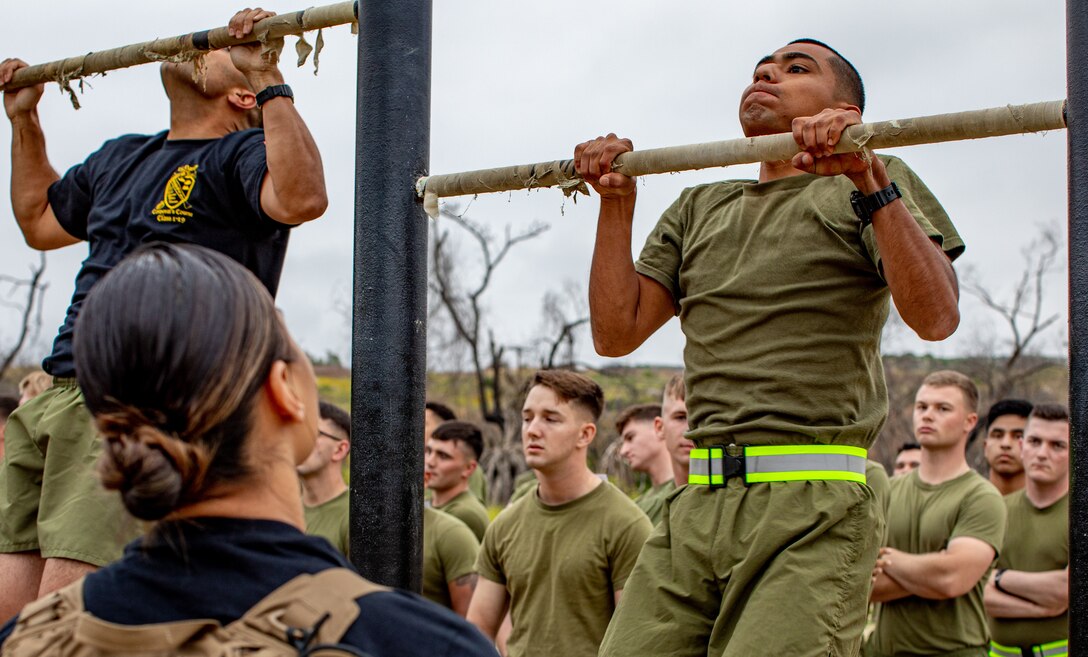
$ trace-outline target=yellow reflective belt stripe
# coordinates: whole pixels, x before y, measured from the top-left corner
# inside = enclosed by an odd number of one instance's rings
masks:
[[[989,653],[989,657],[1022,657],[1022,651],[1017,647],[1004,646],[995,642],[991,641]]]
[[[744,448],[745,456],[775,456],[798,455],[826,455],[830,454],[852,456],[863,458],[867,458],[867,450],[858,447],[830,445],[807,445],[803,446],[748,446]]]
[[[744,475],[746,483],[759,483],[821,480],[866,483],[865,468],[866,450],[860,447],[829,445],[799,445],[795,446],[749,446],[743,448],[746,471]],[[723,458],[732,458],[724,447],[691,449],[688,483],[698,485],[720,485],[725,483]]]

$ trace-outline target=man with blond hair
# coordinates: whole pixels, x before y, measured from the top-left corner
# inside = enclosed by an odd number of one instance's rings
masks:
[[[689,428],[683,372],[671,376],[665,385],[662,397],[661,416],[655,420],[655,430],[662,439],[670,456],[675,486],[685,486],[688,482],[690,454],[695,445],[685,434]]]
[[[1005,537],[1006,515],[1000,493],[966,463],[966,443],[978,420],[978,390],[969,378],[957,371],[946,370],[928,374],[915,396],[913,419],[915,439],[921,447],[920,468],[891,480],[886,547],[881,548],[873,578],[872,601],[882,603],[875,630],[866,647],[866,657],[891,657],[899,655],[954,655],[965,657],[987,657],[990,637],[983,605],[983,591],[988,573]]]
[[[1021,458],[1027,478],[1024,489],[1006,496],[1004,500],[1008,514],[1008,530],[996,568],[983,593],[992,633],[990,657],[1020,657],[1024,655],[1052,657],[1065,657],[1068,653],[1069,619],[1069,452],[1070,443],[1068,410],[1060,404],[1037,404],[1031,412],[1022,439]]]
[[[587,451],[597,433],[596,425],[604,405],[602,388],[585,376],[566,370],[540,370],[534,376],[522,408],[522,445],[526,461],[536,474],[540,484],[497,517],[487,529],[477,566],[479,578],[467,619],[494,640],[508,609],[513,627],[507,643],[509,657],[546,654],[595,655],[640,550],[652,526],[643,512],[623,493],[591,472],[587,464]]]
[[[643,510],[654,524],[659,521],[664,511],[665,497],[676,488],[671,457],[666,447],[663,437],[656,431],[655,422],[661,417],[661,406],[653,404],[642,404],[628,407],[621,412],[614,424],[621,443],[619,453],[633,471],[646,474],[650,480],[651,488],[635,499],[636,505]]]

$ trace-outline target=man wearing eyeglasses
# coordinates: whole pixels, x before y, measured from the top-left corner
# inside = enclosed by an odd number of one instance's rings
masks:
[[[350,414],[327,401],[320,401],[319,409],[318,435],[312,452],[303,463],[297,466],[302,488],[302,495],[307,534],[325,537],[346,557],[349,550],[349,501],[348,488],[343,478],[343,463],[350,453]]]

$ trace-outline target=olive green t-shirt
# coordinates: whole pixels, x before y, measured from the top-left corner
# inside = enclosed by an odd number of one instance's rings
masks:
[[[339,495],[321,504],[311,507],[304,505],[304,517],[306,525],[306,533],[326,538],[339,551],[347,557],[349,553],[349,495],[347,489]]]
[[[826,443],[868,448],[877,436],[887,414],[887,393],[879,350],[881,331],[888,314],[890,296],[880,268],[880,258],[871,226],[859,233],[860,223],[849,202],[854,186],[843,176],[826,177],[804,174],[763,183],[742,180],[719,182],[686,189],[664,214],[647,239],[635,269],[671,291],[686,339],[684,362],[690,430],[688,436],[699,445],[736,443],[752,445]],[[919,226],[954,259],[965,247],[944,210],[919,178],[896,157],[880,156]]]
[[[1066,569],[1069,564],[1069,494],[1044,509],[1036,508],[1027,497],[1024,489],[1004,497],[1008,515],[1008,528],[1002,552],[997,563],[998,568],[1032,572]],[[994,642],[1007,646],[1030,646],[1068,639],[1068,612],[1052,618],[1033,619],[989,618]]]
[[[531,492],[535,492],[538,481],[533,470],[530,469],[522,473],[515,479],[513,492],[507,506],[511,506],[523,497]]]
[[[490,522],[489,516],[486,509],[470,491],[465,490],[442,506],[437,506],[432,503],[432,507],[459,519],[471,529],[478,541],[482,541],[486,529]]]
[[[999,493],[988,481],[972,470],[951,480],[935,485],[923,482],[916,471],[891,480],[888,519],[888,546],[913,554],[934,553],[946,548],[951,540],[960,537],[970,537],[983,541],[999,552],[1005,536],[1006,520],[1005,505]],[[940,655],[957,650],[987,645],[990,637],[983,604],[983,588],[990,572],[986,573],[967,594],[948,600],[933,600],[912,596],[881,604],[876,630],[870,639],[871,647],[880,655]]]
[[[571,502],[554,506],[545,505],[534,492],[501,512],[486,532],[476,569],[481,576],[506,587],[509,597],[513,629],[507,645],[510,657],[595,655],[615,607],[615,592],[621,590],[652,527],[645,514],[619,489],[604,481],[591,492]]]
[[[890,500],[890,480],[884,467],[880,464],[871,460],[866,460],[866,476],[867,484],[873,492],[877,502],[877,507],[881,514],[880,520],[885,526],[884,538],[886,543],[887,533],[887,519]]]
[[[424,542],[423,547],[423,573],[422,596],[448,608],[452,608],[448,583],[466,575],[476,572],[475,565],[479,550],[479,543],[470,528],[456,518],[431,508],[425,507],[423,515]]]
[[[652,524],[656,525],[661,519],[665,510],[665,498],[676,489],[675,481],[670,479],[658,486],[655,486],[638,497],[635,501],[636,505],[648,516]]]

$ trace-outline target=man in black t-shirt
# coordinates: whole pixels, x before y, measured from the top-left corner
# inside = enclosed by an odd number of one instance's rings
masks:
[[[277,66],[279,48],[256,44],[207,53],[199,63],[165,63],[161,76],[170,105],[170,129],[157,135],[126,135],[111,141],[61,178],[49,163],[36,107],[44,89],[42,85],[4,92],[4,108],[13,126],[11,202],[22,236],[33,249],[49,250],[87,241],[89,253],[79,272],[67,317],[42,367],[56,379],[53,387],[14,413],[7,431],[7,456],[0,471],[0,608],[0,619],[16,613],[23,605],[120,556],[122,546],[138,529],[125,523],[118,500],[100,491],[93,472],[99,446],[76,383],[71,343],[81,303],[95,282],[138,245],[153,241],[191,242],[220,251],[245,265],[275,295],[291,226],[320,217],[327,204],[321,158]],[[228,24],[232,36],[248,36],[255,23],[274,14],[257,8],[237,13]],[[11,58],[0,63],[0,87],[26,63]]]

